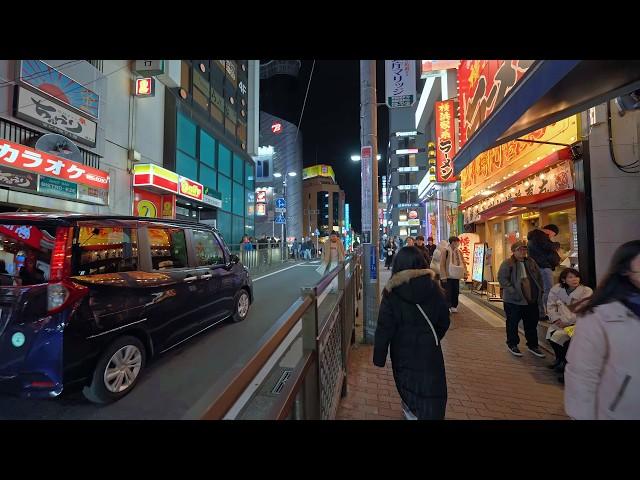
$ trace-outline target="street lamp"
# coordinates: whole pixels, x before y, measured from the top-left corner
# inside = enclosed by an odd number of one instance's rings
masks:
[[[279,178],[283,176],[282,175],[281,173],[273,173],[273,175],[275,178]]]
[[[351,155],[351,157],[350,157],[352,161],[360,161],[361,159],[360,155]],[[377,160],[381,160],[381,158],[382,158],[380,154],[377,154]]]

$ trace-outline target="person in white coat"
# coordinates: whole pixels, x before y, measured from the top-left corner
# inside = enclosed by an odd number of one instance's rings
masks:
[[[565,409],[568,415],[575,419],[617,419],[621,420],[640,419],[640,239],[622,244],[614,253],[609,271],[596,290],[593,296],[576,311],[578,318],[567,356],[567,365],[565,371]]]
[[[560,373],[559,381],[564,382],[563,372],[566,365],[566,353],[569,347],[570,337],[570,329],[576,322],[576,315],[571,309],[592,295],[593,291],[587,286],[581,284],[580,272],[572,268],[567,268],[560,273],[559,283],[552,287],[549,293],[547,304],[547,311],[551,324],[548,329],[546,337],[554,351],[556,356],[556,361],[548,367]]]

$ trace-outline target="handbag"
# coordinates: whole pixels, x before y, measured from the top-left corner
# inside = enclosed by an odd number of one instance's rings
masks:
[[[436,347],[437,346],[439,346],[439,341],[437,335],[433,326],[428,317],[422,308],[419,304],[415,304],[429,325],[433,333],[435,340]]]
[[[465,271],[464,267],[461,265],[457,265],[453,264],[451,256],[449,258],[449,263],[448,267],[449,273],[449,278],[454,279],[461,279],[464,277]],[[449,255],[449,250],[447,250],[447,255]],[[454,253],[452,250],[451,252],[453,255]]]

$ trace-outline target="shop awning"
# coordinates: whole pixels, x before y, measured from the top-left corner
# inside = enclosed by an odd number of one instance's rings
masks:
[[[618,60],[539,60],[533,64],[495,110],[465,144],[454,158],[454,167],[456,176],[482,152],[499,145],[523,136],[542,127],[567,117],[584,111],[608,100],[631,92],[640,88],[640,61]]]
[[[523,211],[527,208],[540,208],[573,200],[575,193],[574,189],[561,190],[563,191],[550,192],[527,196],[517,197],[490,208],[481,213],[480,217],[475,223],[484,222],[498,216],[507,215],[511,213],[516,213],[516,211]]]

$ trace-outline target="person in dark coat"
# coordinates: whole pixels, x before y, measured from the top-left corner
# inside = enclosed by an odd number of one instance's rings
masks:
[[[377,328],[375,334],[373,364],[379,367],[384,367],[389,349],[396,386],[403,403],[403,408],[406,419],[432,420],[444,419],[447,399],[447,388],[444,361],[441,345],[441,341],[450,325],[448,305],[444,293],[435,278],[435,272],[427,268],[423,254],[414,247],[405,247],[398,252],[393,265],[392,276],[385,287],[379,311]]]
[[[425,258],[425,259],[427,266],[430,265],[431,259],[431,255],[429,251],[426,247],[424,241],[424,236],[420,235],[419,234],[416,238],[415,243],[415,247],[419,249]]]
[[[385,263],[385,267],[389,270],[392,264],[394,256],[398,248],[398,244],[396,242],[396,237],[390,238],[385,246],[386,256]]]
[[[528,254],[537,264],[540,269],[544,286],[542,302],[544,311],[543,316],[548,319],[546,307],[550,291],[553,286],[553,270],[560,264],[561,260],[558,251],[560,247],[560,243],[550,240],[559,233],[559,228],[553,224],[549,224],[540,229],[535,229],[530,232],[527,237],[528,243]]]

